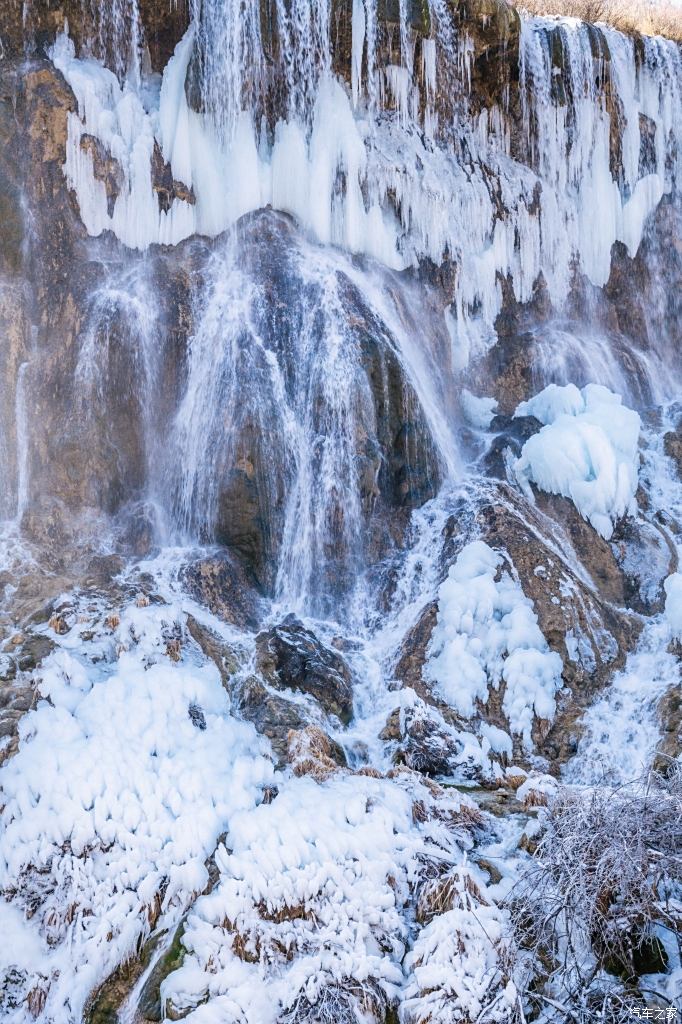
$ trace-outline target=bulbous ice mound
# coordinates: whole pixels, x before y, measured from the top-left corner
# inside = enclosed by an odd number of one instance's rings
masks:
[[[635,495],[638,485],[640,416],[623,405],[620,397],[601,385],[591,384],[580,390],[573,385],[562,387],[550,385],[539,394],[518,406],[515,416],[535,416],[545,426],[525,443],[514,470],[523,487],[532,482],[546,492],[570,497],[583,517],[607,540],[611,537],[615,522],[636,508]]]

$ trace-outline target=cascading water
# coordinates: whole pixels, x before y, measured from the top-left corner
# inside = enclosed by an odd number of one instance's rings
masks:
[[[433,36],[421,38],[422,61],[413,63],[416,32],[401,6],[398,53],[386,50],[371,33],[378,16],[371,3],[354,19],[352,104],[334,73],[333,29],[326,4],[276,5],[269,31],[278,44],[265,69],[261,57],[266,44],[255,1],[237,19],[225,14],[221,3],[203,4],[165,72],[158,98],[141,95],[74,62],[66,38],[60,38],[53,57],[79,97],[79,116],[71,118],[67,176],[78,194],[83,218],[92,235],[110,227],[126,244],[142,248],[156,241],[177,242],[194,231],[217,235],[246,212],[269,204],[295,216],[319,241],[366,253],[396,268],[413,265],[426,256],[438,264],[447,253],[462,266],[451,307],[458,345],[489,345],[501,301],[498,275],[511,275],[518,301],[526,301],[540,272],[558,306],[566,297],[575,263],[599,287],[608,279],[612,243],[621,239],[632,256],[638,249],[645,220],[675,179],[679,151],[680,55],[674,43],[647,40],[641,53],[625,36],[572,24],[522,20],[519,39],[520,89],[526,138],[512,161],[508,114],[502,106],[462,119],[470,79],[467,32],[455,33],[440,5],[429,9]],[[111,215],[89,151],[82,146],[83,132],[98,133],[97,120],[108,125],[102,141],[122,162],[126,180]],[[168,211],[160,210],[149,179],[154,137],[177,179],[193,190],[194,204],[177,197]],[[446,81],[453,90],[449,119],[440,113],[435,137],[429,130],[435,115],[428,98]],[[618,125],[619,152],[612,151],[611,122]],[[187,103],[186,79],[199,110]],[[380,96],[391,114],[371,99]]]
[[[354,266],[344,256],[297,240],[287,220],[264,216],[251,222],[210,257],[189,349],[187,382],[168,447],[168,491],[180,536],[263,548],[253,553],[258,565],[270,564],[277,599],[302,612],[319,595],[348,591],[365,569],[370,521],[374,510],[413,505],[434,493],[441,479],[455,470],[458,443],[443,411],[448,382],[438,381],[434,355],[447,350],[447,331],[425,302],[416,305],[414,291],[398,292],[398,282],[376,268]],[[243,537],[243,505],[257,504],[257,518],[268,526],[259,538]],[[409,333],[421,330],[421,353],[417,356]]]
[[[673,740],[682,617],[679,361],[679,177],[682,148],[682,55],[679,45],[562,19],[530,18],[500,4],[480,14],[442,0],[190,0],[169,60],[152,72],[149,40],[166,26],[150,0],[83,2],[84,30],[55,29],[16,116],[33,111],[51,80],[56,91],[26,137],[49,147],[34,171],[49,228],[26,243],[42,274],[29,310],[36,350],[15,352],[15,428],[0,436],[0,473],[17,481],[0,514],[16,514],[37,556],[15,543],[18,522],[0,544],[0,625],[9,637],[0,654],[0,716],[0,893],[0,1016],[11,1024],[72,1024],[180,1019],[203,1024],[253,1024],[542,1022],[561,996],[574,1018],[613,995],[597,968],[577,997],[549,955],[531,957],[510,926],[514,887],[540,827],[531,817],[558,788],[627,783],[656,758],[679,759]],[[55,287],[50,216],[68,242],[68,272]],[[673,1005],[681,968],[673,950],[654,984]],[[95,540],[71,537],[76,531],[94,515]]]

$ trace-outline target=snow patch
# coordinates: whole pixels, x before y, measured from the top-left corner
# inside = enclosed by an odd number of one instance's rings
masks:
[[[196,1024],[212,1021],[233,1024],[273,1024],[295,1009],[318,1003],[318,1010],[334,997],[348,1001],[343,1005],[370,1008],[400,999],[404,979],[402,963],[411,940],[404,910],[427,865],[444,870],[462,861],[462,849],[470,846],[465,827],[457,826],[457,813],[473,808],[468,798],[428,788],[409,774],[391,779],[338,773],[320,784],[307,776],[289,781],[272,803],[232,817],[229,848],[220,847],[215,858],[222,877],[213,891],[196,902],[187,919],[183,941],[188,952],[181,968],[169,976],[162,986],[162,1000],[176,1012],[192,1011],[186,1019]],[[475,951],[461,969],[477,971]]]
[[[131,607],[125,610],[112,636],[102,642],[96,666],[87,660],[74,628],[64,639],[74,650],[57,649],[42,666],[41,701],[20,723],[20,749],[0,773],[3,809],[0,819],[0,889],[8,902],[0,917],[17,939],[0,950],[0,983],[24,966],[28,950],[39,948],[27,986],[39,984],[46,996],[45,1017],[63,1022],[80,1021],[89,994],[124,960],[135,955],[158,915],[172,909],[180,913],[209,881],[205,861],[234,814],[254,807],[273,770],[252,727],[229,717],[229,702],[215,666],[173,661],[167,654],[167,633],[177,631],[181,615],[177,607]]]

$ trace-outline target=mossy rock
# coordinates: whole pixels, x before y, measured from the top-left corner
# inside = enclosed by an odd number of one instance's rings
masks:
[[[175,932],[171,945],[152,970],[142,990],[137,1008],[139,1016],[145,1020],[157,1022],[163,1019],[160,990],[162,982],[174,971],[182,965],[185,951],[182,945],[182,937],[184,933],[184,919]]]

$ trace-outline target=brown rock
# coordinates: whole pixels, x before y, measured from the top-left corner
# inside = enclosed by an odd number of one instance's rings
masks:
[[[678,475],[682,479],[682,432],[679,427],[674,431],[667,432],[664,436],[664,449],[667,456],[672,459],[675,464]]]
[[[246,572],[234,556],[227,552],[221,551],[198,560],[188,565],[182,570],[181,579],[189,594],[224,621],[241,628],[254,628],[258,620],[260,608],[260,597],[253,578]]]
[[[380,735],[380,739],[397,741],[398,745],[392,758],[395,765],[403,764],[413,770],[430,777],[447,776],[451,775],[455,769],[466,772],[461,763],[460,755],[462,747],[448,731],[447,726],[434,709],[420,703],[411,708],[396,709],[390,714],[385,727]]]
[[[256,662],[259,671],[270,684],[279,689],[293,689],[311,695],[327,713],[336,715],[345,725],[351,720],[353,708],[352,675],[346,661],[337,652],[323,644],[291,614],[280,625],[258,635],[256,642]]]
[[[662,738],[658,745],[653,767],[663,775],[667,775],[676,759],[682,754],[682,688],[678,685],[669,689],[659,701],[657,710],[662,730]]]
[[[232,678],[238,670],[241,663],[238,653],[209,628],[202,624],[193,616],[188,614],[186,618],[188,632],[207,658],[213,661],[218,669],[224,686],[229,689],[229,685]]]
[[[274,693],[255,676],[250,676],[245,681],[238,692],[237,703],[242,717],[253,724],[257,731],[269,739],[279,766],[287,764],[288,750],[288,737],[290,732],[304,729],[310,724],[309,718],[302,707],[294,702]]]

